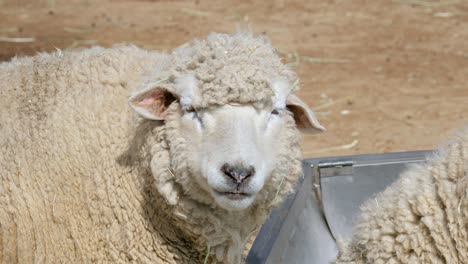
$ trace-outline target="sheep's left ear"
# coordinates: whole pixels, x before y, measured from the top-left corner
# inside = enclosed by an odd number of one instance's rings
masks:
[[[287,109],[292,112],[297,126],[300,131],[304,133],[313,134],[322,132],[326,130],[318,121],[314,113],[300,98],[293,94],[290,94],[287,98],[286,103]]]

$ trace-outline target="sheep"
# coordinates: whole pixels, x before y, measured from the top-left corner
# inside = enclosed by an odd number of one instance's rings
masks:
[[[365,203],[361,209],[361,214],[353,236],[351,240],[340,244],[340,253],[335,263],[444,263],[468,263],[468,126],[457,137],[430,157],[427,163],[412,166],[405,171],[398,180],[384,191]]]
[[[267,38],[246,31],[233,34],[211,33],[205,40],[195,40],[168,53],[149,51],[126,45],[42,54],[31,57],[17,58],[0,64],[0,173],[0,262],[5,263],[96,263],[239,263],[247,240],[264,221],[270,212],[292,191],[301,171],[300,132],[316,133],[324,130],[310,109],[294,94],[298,89],[296,74],[283,64]]]

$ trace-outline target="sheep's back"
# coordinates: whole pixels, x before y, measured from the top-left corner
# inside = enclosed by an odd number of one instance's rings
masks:
[[[86,263],[106,260],[111,261],[122,260],[123,256],[119,255],[122,247],[132,247],[131,243],[125,245],[121,242],[132,240],[131,226],[141,219],[141,195],[138,181],[127,167],[120,166],[116,159],[127,150],[134,121],[133,114],[127,105],[127,98],[137,87],[136,83],[144,73],[162,55],[147,52],[130,46],[107,49],[98,47],[76,52],[56,52],[52,54],[40,54],[34,57],[18,58],[0,65],[0,174],[0,263],[13,263],[52,262],[56,261]]]

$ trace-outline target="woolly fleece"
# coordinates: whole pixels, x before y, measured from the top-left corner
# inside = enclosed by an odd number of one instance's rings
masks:
[[[296,78],[281,62],[266,38],[239,33],[232,36],[224,34],[211,34],[207,40],[195,41],[169,54],[150,52],[131,46],[123,46],[106,49],[98,47],[79,51],[44,54],[26,58],[16,58],[0,65],[0,221],[0,263],[198,263],[203,262],[209,246],[209,262],[239,263],[247,240],[264,221],[273,207],[292,191],[301,171],[300,135],[290,114],[286,116],[287,128],[282,135],[277,167],[251,207],[241,212],[229,212],[217,206],[209,195],[193,182],[185,161],[185,142],[178,131],[181,108],[178,101],[170,105],[165,122],[138,119],[127,104],[129,95],[155,82],[159,82],[169,90],[174,92],[174,78],[192,71],[201,82],[201,96],[196,103],[198,107],[213,107],[222,103],[230,102],[262,104],[273,95],[268,82],[271,75],[289,79]]]
[[[201,93],[191,104],[196,108],[202,108],[221,105],[232,102],[241,104],[263,102],[268,103],[274,94],[271,86],[271,82],[278,79],[283,79],[292,84],[297,80],[296,74],[283,64],[266,36],[256,36],[249,32],[239,32],[232,35],[227,34],[213,33],[203,40],[195,40],[175,49],[170,56],[166,57],[159,66],[150,72],[142,89],[156,85],[172,92],[177,91],[176,82],[178,78],[183,77],[189,74],[195,76],[199,82],[198,87]]]
[[[444,263],[457,264],[468,263],[468,127],[459,136],[444,147],[431,157],[427,164],[413,166],[403,173],[399,180],[375,198],[370,200],[363,205],[361,215],[352,240],[341,245],[340,254],[336,262],[337,264],[352,263]]]

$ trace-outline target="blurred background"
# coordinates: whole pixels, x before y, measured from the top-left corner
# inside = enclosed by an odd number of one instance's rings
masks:
[[[131,43],[147,49],[168,51],[195,38],[204,38],[210,31],[233,32],[239,24],[249,24],[256,33],[268,35],[285,61],[299,73],[302,90],[298,93],[317,113],[318,118],[328,131],[322,134],[304,136],[304,155],[308,157],[430,149],[445,139],[455,130],[468,124],[468,1],[464,0],[306,0],[236,1],[218,0],[214,1],[104,0],[95,1],[87,0],[0,0],[0,61],[7,61],[16,56],[24,56],[61,49],[74,49],[98,45],[107,47],[117,43]]]

